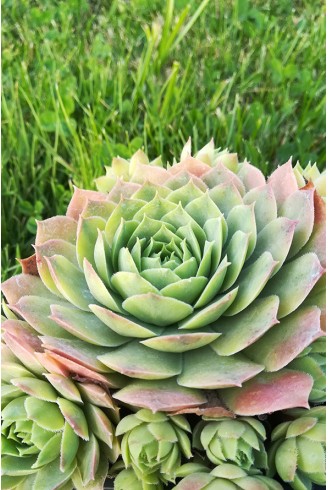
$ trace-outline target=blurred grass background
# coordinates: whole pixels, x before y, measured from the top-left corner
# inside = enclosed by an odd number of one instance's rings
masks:
[[[168,159],[179,155],[183,142],[192,135],[194,149],[201,147],[213,136],[217,145],[237,151],[242,159],[247,158],[267,173],[291,156],[305,166],[310,159],[323,169],[325,157],[324,113],[325,107],[325,8],[322,0],[167,0],[106,0],[3,0],[2,78],[2,274],[4,279],[18,270],[14,257],[31,255],[36,220],[63,213],[71,195],[72,181],[79,186],[91,188],[94,180],[117,154],[127,158],[142,145],[152,158],[161,153]]]

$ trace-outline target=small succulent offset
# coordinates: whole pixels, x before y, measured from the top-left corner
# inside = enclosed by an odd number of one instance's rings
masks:
[[[152,485],[155,488],[161,488],[162,481],[165,484],[170,481],[175,481],[176,471],[181,465],[182,456],[188,459],[192,457],[190,440],[187,433],[191,431],[189,423],[183,415],[168,416],[163,413],[153,413],[149,410],[143,409],[136,413],[125,417],[119,422],[116,432],[117,436],[123,435],[121,444],[122,456],[126,468],[132,468],[137,478],[141,483],[141,488],[146,489]]]
[[[108,469],[121,453],[126,466],[116,479],[116,489],[122,490],[124,485],[147,490],[175,485],[175,478],[185,477],[176,488],[186,488],[193,477],[180,471],[183,458],[191,458],[188,421],[203,417],[194,432],[195,453],[203,454],[210,468],[205,475],[196,462],[188,463],[201,487],[279,489],[280,485],[262,474],[267,467],[263,426],[253,416],[301,407],[309,409],[309,402],[321,402],[325,399],[323,347],[325,230],[324,182],[315,165],[303,169],[288,162],[276,169],[268,179],[247,161],[238,162],[237,155],[215,149],[213,140],[192,157],[190,139],[183,149],[178,163],[164,164],[160,156],[151,162],[140,149],[129,161],[115,157],[105,176],[96,179],[97,191],[76,189],[65,215],[38,221],[34,255],[21,261],[23,272],[3,282],[5,359],[4,378],[4,411],[3,434],[5,452],[3,469],[6,488],[38,488],[40,475],[51,469],[53,476],[42,489],[100,489]],[[58,431],[42,425],[35,405],[54,411],[63,422]],[[53,447],[34,442],[39,426],[50,433]],[[118,425],[117,436],[123,440],[121,450],[112,425],[119,422],[117,403],[129,414]],[[16,420],[15,403],[19,404],[24,420]],[[86,461],[92,446],[93,467]],[[68,446],[71,465],[64,463]],[[78,444],[67,444],[70,433]],[[97,426],[91,413],[99,415]]]
[[[2,356],[2,488],[19,489],[51,490],[57,488],[81,490],[85,489],[94,490],[102,488],[108,472],[108,465],[119,457],[120,452],[111,418],[118,421],[118,411],[107,393],[101,387],[89,383],[81,384],[57,372],[48,372],[42,364],[43,354],[38,357],[30,351],[30,356],[26,355],[22,364],[7,346],[3,344]],[[4,323],[5,339],[13,346],[15,332],[26,349],[37,346],[37,338],[33,339],[33,335],[18,325],[8,333],[8,322]]]
[[[202,421],[197,424],[194,430],[193,439],[193,447],[200,450],[205,449],[208,459],[216,465],[220,465],[224,463],[234,463],[239,467],[248,471],[253,468],[263,469],[267,468],[267,457],[265,448],[263,442],[266,438],[266,434],[264,426],[259,420],[249,417],[241,417],[237,419],[220,419],[216,421]]]
[[[326,481],[325,465],[326,447],[326,411],[325,407],[319,406],[309,410],[299,409],[288,411],[286,415],[294,419],[283,423],[277,426],[272,433],[272,439],[273,443],[269,451],[269,455],[270,469],[269,473],[271,477],[277,472],[283,481],[288,482],[291,487],[295,490],[307,490],[312,488],[312,484],[325,485]]]
[[[209,472],[201,471],[203,472],[192,473],[181,480],[174,488],[174,490],[257,490],[283,490],[282,486],[271,478],[262,475],[258,472],[247,473],[246,471],[234,464],[225,463],[215,468]]]

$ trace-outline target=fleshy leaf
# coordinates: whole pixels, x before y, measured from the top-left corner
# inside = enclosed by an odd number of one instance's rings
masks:
[[[194,331],[190,333],[184,333],[174,328],[172,329],[165,329],[163,334],[140,342],[154,350],[166,352],[184,352],[202,347],[216,340],[221,334],[210,331]]]
[[[244,195],[245,191],[244,185],[239,177],[235,173],[231,171],[223,164],[219,161],[215,167],[214,167],[202,176],[202,180],[207,184],[210,189],[214,187],[219,184],[233,184],[237,189],[241,195]]]
[[[90,440],[86,443],[81,442],[78,455],[79,463],[79,467],[81,474],[83,486],[87,485],[90,481],[94,480],[97,468],[100,458],[100,454],[99,445],[95,436],[91,433]]]
[[[176,485],[175,490],[202,490],[205,488],[211,489],[210,484],[215,478],[209,474],[205,473],[194,473],[187,476]],[[220,490],[231,490],[231,484],[228,488],[223,486],[222,482],[217,482],[221,485]],[[215,486],[214,489],[215,490]]]
[[[287,197],[299,189],[298,188],[297,181],[293,171],[292,166],[291,159],[289,161],[275,170],[268,179],[268,182],[271,186],[275,195],[278,207],[285,201]]]
[[[248,246],[246,258],[247,258],[252,254],[256,244],[257,233],[255,217],[254,208],[254,204],[249,205],[240,205],[233,208],[230,212],[227,218],[227,223],[229,232],[228,239],[230,239],[238,230],[250,235],[249,236]]]
[[[62,435],[60,453],[60,467],[61,471],[65,471],[73,462],[76,456],[79,446],[79,438],[78,436],[66,421]]]
[[[317,424],[317,419],[314,417],[300,417],[289,424],[286,435],[286,438],[295,437],[304,434]]]
[[[310,189],[302,190],[297,191],[288,197],[282,205],[279,214],[297,222],[291,247],[288,257],[291,258],[306,244],[312,233],[314,222],[314,188]]]
[[[89,440],[89,435],[88,426],[83,410],[76,404],[69,400],[64,399],[59,397],[57,401],[59,408],[67,423],[69,423],[72,428],[78,436],[85,440]]]
[[[186,184],[174,190],[168,195],[167,199],[173,203],[177,204],[181,203],[183,209],[189,202],[202,196],[203,192],[200,189],[194,182],[191,178]]]
[[[63,429],[64,425],[64,419],[58,407],[55,403],[51,403],[34,398],[28,397],[25,402],[25,407],[29,418],[37,423],[41,428],[54,432],[58,431]]]
[[[80,217],[78,224],[77,234],[76,249],[76,254],[79,266],[82,268],[84,259],[87,259],[89,263],[95,266],[94,257],[94,249],[98,236],[98,230],[103,231],[107,222],[102,218],[95,216],[94,217],[84,218]]]
[[[60,463],[59,458],[39,469],[38,469],[34,483],[33,490],[39,489],[46,490],[52,490],[60,488],[66,488],[63,485],[69,480],[76,467],[76,462],[74,461],[70,466],[66,468],[63,473],[60,469]]]
[[[208,220],[212,218],[218,218],[222,216],[222,214],[216,205],[210,197],[208,191],[200,197],[190,202],[185,208],[188,214],[202,227],[203,227]]]
[[[97,356],[108,352],[108,348],[104,346],[100,347],[91,344],[80,340],[69,340],[47,336],[41,337],[43,347],[54,352],[81,364],[92,370],[99,372],[107,371],[102,364],[97,360]]]
[[[272,255],[268,252],[264,252],[255,262],[243,270],[239,277],[238,286],[238,293],[235,300],[225,313],[225,315],[230,316],[234,315],[242,311],[254,301],[263,289],[268,281],[277,262],[273,260]]]
[[[66,331],[57,325],[54,321],[49,318],[50,312],[50,306],[55,303],[63,305],[66,304],[55,298],[51,299],[46,298],[33,295],[29,295],[27,296],[23,296],[11,309],[23,318],[39,333],[43,335],[52,335],[63,338],[72,338],[72,336]]]
[[[53,352],[49,352],[40,356],[47,356],[47,364],[55,361],[59,368],[56,371],[57,374],[67,375],[67,372],[72,374],[72,376],[76,376],[83,379],[91,380],[95,382],[99,382],[105,385],[114,387],[121,386],[117,384],[117,379],[111,375],[107,375],[101,374],[89,369],[84,366],[65,357],[59,355]],[[115,377],[120,376],[115,373]]]
[[[57,433],[50,437],[49,439],[45,445],[44,445],[39,454],[36,462],[34,463],[33,468],[39,468],[49,463],[55,459],[60,455],[61,437],[61,433]]]
[[[325,476],[325,449],[323,445],[319,444],[315,441],[310,440],[300,436],[297,440],[298,458],[298,466],[300,470],[306,473],[312,474],[321,473]]]
[[[78,338],[96,345],[111,347],[122,345],[126,340],[111,330],[101,321],[91,313],[83,311],[67,306],[53,305],[51,308],[51,318],[57,323],[68,331],[73,335]]]
[[[197,308],[202,307],[208,304],[219,292],[225,277],[227,270],[231,263],[227,261],[227,257],[224,257],[219,266],[209,281],[198,300],[193,307]]]
[[[247,382],[240,388],[231,388],[220,391],[220,395],[226,406],[238,415],[245,415],[250,416],[268,413],[297,406],[308,408],[308,399],[313,383],[312,377],[307,374],[285,369],[275,373],[264,373],[257,375],[257,377]]]
[[[246,355],[256,362],[261,362],[265,367],[267,371],[277,371],[284,367],[295,358],[309,345],[320,336],[324,335],[320,327],[320,309],[316,307],[302,307],[283,319],[280,324],[276,326],[268,332],[259,340],[253,345],[246,350]]]
[[[89,305],[91,310],[105,325],[118,334],[125,337],[146,338],[153,337],[159,334],[162,331],[155,326],[140,322],[136,322],[133,317],[127,317],[119,315],[107,309],[97,305]]]
[[[112,269],[110,263],[107,259],[110,255],[110,249],[104,237],[104,233],[103,233],[98,230],[98,237],[95,244],[94,251],[94,259],[99,277],[100,277],[107,287],[110,285],[110,277],[112,274]]]
[[[151,293],[158,293],[158,289],[145,279],[136,273],[126,272],[118,272],[111,277],[111,284],[120,295],[125,299],[135,295]]]
[[[126,311],[135,316],[140,320],[159,326],[166,326],[182,320],[192,313],[193,309],[191,306],[183,302],[173,298],[161,296],[153,293],[149,293],[145,294],[141,294],[130,297],[124,301],[122,306]]]
[[[41,245],[35,246],[38,272],[44,284],[53,294],[62,298],[63,296],[56,284],[49,268],[48,260],[50,257],[58,255],[64,257],[68,260],[75,266],[77,266],[76,254],[76,250],[74,245],[61,239],[52,239]]]
[[[2,475],[7,476],[16,476],[34,474],[37,470],[32,468],[32,466],[36,460],[36,456],[30,456],[22,458],[23,457],[7,456],[3,456],[1,463],[2,471]]]
[[[84,260],[83,264],[85,279],[87,284],[93,299],[94,298],[101,304],[121,314],[123,311],[121,307],[121,299],[114,293],[109,290],[94,269],[90,263],[85,259]]]
[[[274,260],[278,262],[273,272],[276,273],[282,266],[289,252],[293,238],[295,229],[297,222],[290,220],[287,218],[280,217],[280,218],[275,219],[266,225],[259,234],[258,237],[256,247],[249,261],[254,261],[266,251],[270,252]]]
[[[76,242],[76,238],[77,224],[75,220],[66,216],[57,216],[41,221],[37,221],[36,245],[41,245],[47,241],[53,239],[61,239],[73,244]]]
[[[305,246],[301,249],[300,253],[303,254],[309,252],[315,252],[319,259],[322,266],[326,268],[326,210],[325,203],[316,191],[314,194],[314,225],[312,234]]]
[[[245,381],[253,377],[263,370],[263,366],[253,363],[243,356],[239,355],[226,357],[220,356],[207,346],[194,352],[189,352],[184,355],[184,362],[182,374],[178,376],[178,384],[192,388],[213,389],[226,388],[232,386],[240,386]]]
[[[85,408],[87,418],[90,429],[95,436],[106,444],[111,448],[113,444],[113,436],[115,432],[111,422],[103,410],[91,404],[86,403]]]
[[[66,377],[59,374],[54,373],[54,374],[45,373],[44,375],[52,386],[57,390],[59,394],[71,401],[81,403],[82,401],[78,390],[75,385],[73,381]]]
[[[314,253],[308,253],[284,265],[280,270],[269,282],[263,292],[266,295],[274,294],[278,296],[280,300],[280,304],[278,312],[278,319],[282,318],[293,312],[304,300],[308,295],[315,284],[323,274],[323,270],[317,257]]]
[[[3,339],[9,348],[22,363],[33,373],[42,374],[43,368],[37,358],[36,354],[42,350],[41,343],[37,336],[30,332],[30,330],[26,323],[18,320],[5,320],[2,325],[2,329],[4,330]]]
[[[16,378],[12,380],[12,384],[17,387],[18,387],[24,392],[38,399],[50,402],[55,402],[57,398],[56,392],[49,383],[35,378],[27,377],[22,377],[20,378]]]
[[[271,186],[266,184],[263,186],[251,189],[244,197],[244,203],[247,204],[255,203],[255,208],[254,208],[257,231],[260,232],[263,228],[277,217],[277,206],[274,194]]]
[[[78,219],[84,208],[89,200],[98,201],[105,201],[107,197],[107,194],[95,191],[80,189],[74,186],[74,193],[72,198],[69,204],[67,209],[66,216],[75,220],[79,220]]]
[[[204,308],[187,318],[179,324],[179,329],[195,329],[207,326],[220,318],[221,316],[233,302],[237,296],[238,288],[235,288],[229,292],[224,295],[220,296],[215,300]]]
[[[232,236],[225,251],[230,265],[227,271],[221,290],[225,291],[235,284],[235,282],[239,275],[244,265],[248,248],[249,239],[249,235],[239,230]]]
[[[107,408],[118,414],[119,410],[108,391],[103,387],[97,384],[92,383],[88,383],[84,381],[78,384],[79,390],[82,396],[83,400],[95,405],[101,407]]]
[[[248,191],[253,188],[257,188],[265,185],[265,178],[262,172],[257,168],[249,163],[250,162],[244,161],[240,166],[238,172],[238,176],[242,181],[245,187],[246,191]]]
[[[298,454],[296,440],[294,439],[290,439],[284,441],[278,448],[275,457],[275,464],[278,472],[281,477],[284,481],[293,481],[296,473],[297,467]]]
[[[208,281],[206,277],[199,276],[197,277],[191,277],[187,279],[183,279],[176,282],[168,285],[162,289],[161,288],[161,293],[163,296],[172,297],[186,303],[192,304],[197,298],[206,285]]]
[[[74,305],[83,310],[88,311],[88,306],[90,303],[94,303],[94,297],[90,294],[83,272],[76,267],[63,256],[56,255],[46,259],[52,277],[58,289],[65,298]]]
[[[212,200],[213,200],[225,217],[227,217],[232,208],[239,205],[243,204],[243,201],[239,192],[235,186],[231,183],[224,184],[220,184],[214,187],[210,190],[209,194]]]
[[[44,297],[48,298],[53,299],[55,298],[44,285],[39,277],[33,275],[25,274],[19,274],[8,279],[3,283],[1,288],[4,295],[6,299],[9,304],[15,304],[19,301],[21,297],[32,294],[40,297]]]
[[[198,177],[200,177],[205,174],[208,170],[209,169],[208,165],[205,164],[199,160],[190,156],[183,160],[179,163],[172,166],[169,171],[170,174],[175,175],[183,170],[185,170],[189,173]]]
[[[137,342],[132,342],[105,355],[98,356],[99,360],[112,369],[130,377],[136,377],[140,379],[165,379],[176,375],[181,372],[181,359],[178,354],[169,353],[156,351],[145,346]]]
[[[277,296],[271,296],[255,300],[249,307],[239,314],[229,318],[223,318],[217,323],[212,324],[212,328],[222,334],[220,338],[212,343],[211,347],[220,355],[224,356],[234,354],[242,350],[257,340],[269,329],[278,322],[276,317],[279,304],[279,300]]]
[[[197,407],[208,402],[203,393],[198,390],[194,390],[187,388],[178,385],[175,380],[164,380],[148,381],[148,380],[134,382],[114,394],[114,398],[130,405],[149,409],[154,412],[163,411],[176,411],[188,407]]]

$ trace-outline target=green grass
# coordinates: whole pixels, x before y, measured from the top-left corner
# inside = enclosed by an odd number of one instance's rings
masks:
[[[317,0],[238,0],[177,1],[119,0],[105,1],[89,0],[3,0],[3,13],[2,192],[2,273],[5,278],[17,269],[14,257],[31,255],[35,220],[64,212],[71,193],[72,183],[90,188],[114,155],[128,157],[142,145],[153,158],[162,152],[167,159],[178,154],[184,141],[191,135],[195,149],[203,145],[213,136],[218,145],[236,151],[267,172],[292,155],[303,164],[315,160],[323,169],[325,154],[324,124],[325,52],[324,2]]]

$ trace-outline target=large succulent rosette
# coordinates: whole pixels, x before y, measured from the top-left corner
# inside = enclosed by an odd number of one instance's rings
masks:
[[[290,368],[289,364],[314,341],[323,335],[320,324],[323,306],[321,277],[324,271],[324,204],[311,181],[300,189],[290,161],[281,166],[266,180],[261,171],[246,162],[238,163],[236,155],[215,150],[212,141],[192,158],[189,141],[183,150],[179,163],[165,166],[159,158],[151,162],[141,150],[128,161],[116,157],[104,177],[97,180],[98,192],[76,189],[65,216],[57,216],[38,223],[34,256],[23,263],[23,273],[4,282],[3,291],[11,311],[34,328],[53,358],[65,359],[76,370],[86,370],[85,377],[104,384],[115,392],[113,396],[122,403],[154,411],[187,412],[219,416],[236,414],[249,416],[294,407],[307,407],[313,381],[311,375],[301,369]]]

